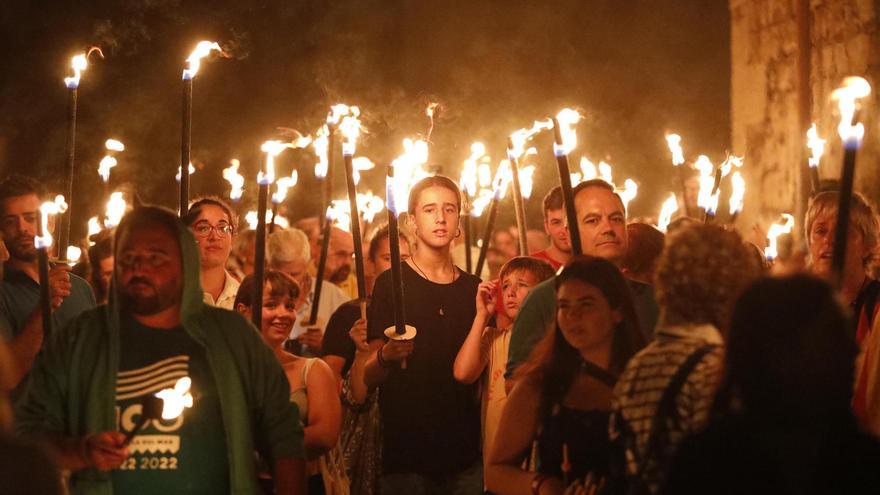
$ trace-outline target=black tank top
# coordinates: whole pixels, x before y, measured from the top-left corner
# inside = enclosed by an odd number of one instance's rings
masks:
[[[563,478],[562,468],[563,460],[563,444],[567,445],[569,462],[571,467],[567,480],[583,479],[591,470],[596,475],[603,476],[607,475],[611,447],[608,432],[610,412],[598,410],[582,411],[559,405],[551,415],[542,422],[542,428],[538,440],[539,465],[538,469],[541,474]]]

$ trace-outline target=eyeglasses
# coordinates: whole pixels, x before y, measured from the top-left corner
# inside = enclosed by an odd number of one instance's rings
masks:
[[[213,226],[207,223],[200,223],[193,226],[192,229],[195,234],[201,237],[208,237],[213,230],[218,237],[224,237],[232,234],[233,230],[232,224],[222,223],[216,226]]]

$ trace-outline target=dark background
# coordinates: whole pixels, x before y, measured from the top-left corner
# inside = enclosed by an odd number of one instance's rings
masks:
[[[103,48],[106,60],[92,60],[80,84],[73,230],[84,231],[86,219],[102,209],[100,178],[96,171],[106,137],[121,139],[127,147],[111,177],[114,185],[131,181],[145,200],[175,206],[180,142],[181,73],[184,59],[200,39],[218,40],[233,58],[206,60],[195,82],[192,157],[199,171],[192,178],[192,193],[229,193],[220,173],[232,157],[241,159],[248,181],[244,207],[253,202],[260,142],[278,136],[277,127],[291,127],[311,135],[321,123],[330,104],[338,102],[360,105],[369,134],[359,143],[359,153],[383,164],[401,153],[401,138],[423,134],[429,125],[423,109],[432,99],[444,105],[434,129],[431,162],[457,180],[472,141],[482,140],[496,162],[503,157],[506,134],[568,106],[580,108],[586,117],[579,127],[579,147],[571,154],[574,167],[581,155],[612,162],[618,184],[629,176],[640,182],[640,194],[631,205],[632,215],[654,215],[673,186],[664,132],[680,132],[688,156],[704,153],[719,159],[729,146],[729,14],[725,0],[465,0],[207,1],[151,0],[83,1],[5,0],[2,9],[3,58],[0,67],[0,162],[3,173],[20,172],[39,177],[57,189],[64,162],[66,92],[62,80],[69,72],[69,58],[92,44]],[[288,196],[289,216],[295,219],[319,210],[310,151],[294,151],[279,158],[281,175],[298,166],[301,181]],[[548,133],[534,140],[539,150],[536,190],[527,205],[530,225],[539,226],[541,196],[558,181]],[[361,190],[382,191],[383,171],[365,172]],[[501,223],[513,223],[512,208],[502,208]],[[339,181],[336,196],[343,196],[344,186]]]

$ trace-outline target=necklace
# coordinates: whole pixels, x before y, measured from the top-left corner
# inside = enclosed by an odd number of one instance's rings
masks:
[[[415,260],[415,256],[409,258],[412,262],[413,266],[417,269],[421,276],[427,280],[435,283],[439,283],[431,279],[419,266]],[[457,270],[455,270],[454,266],[451,262],[450,265],[452,272],[452,282],[455,282],[457,280],[458,276]]]
[[[415,260],[415,257],[411,257],[410,259],[413,265],[418,271],[422,277],[431,282],[436,283],[421,269]],[[444,306],[445,304],[443,300],[439,301],[438,315],[445,318]],[[453,274],[452,277],[452,284],[456,281],[458,277],[458,273],[453,264],[450,263]]]

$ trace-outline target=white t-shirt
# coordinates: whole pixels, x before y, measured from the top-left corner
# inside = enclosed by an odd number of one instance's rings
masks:
[[[319,327],[323,333],[330,318],[337,308],[352,299],[346,293],[333,283],[324,280],[322,284],[321,295],[319,303],[318,313]],[[305,325],[310,317],[315,288],[315,280],[312,276],[311,281],[311,289],[306,301],[302,304],[297,313],[297,319],[290,334],[290,339],[295,339],[300,335],[305,332]]]

